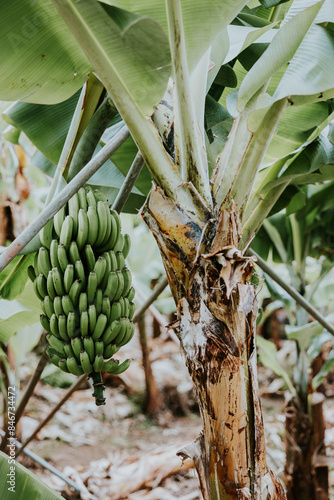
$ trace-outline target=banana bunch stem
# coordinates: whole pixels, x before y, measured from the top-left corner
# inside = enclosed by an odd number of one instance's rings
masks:
[[[102,378],[101,372],[97,372],[93,371],[90,375],[92,379],[93,383],[94,391],[92,394],[93,397],[95,397],[95,402],[97,406],[105,405],[104,391],[105,387],[103,383]]]

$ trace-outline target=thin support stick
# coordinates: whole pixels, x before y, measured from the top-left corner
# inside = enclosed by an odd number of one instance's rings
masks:
[[[112,206],[112,210],[113,209],[120,213],[123,209],[135,183],[141,171],[144,164],[144,160],[139,150],[128,172],[120,190]]]
[[[45,460],[43,459],[33,452],[29,450],[24,450],[24,454],[33,460],[40,465],[45,469],[48,470],[56,476],[60,478],[75,490],[80,493],[81,489],[69,478],[62,473]],[[22,445],[17,439],[10,438],[11,442],[15,442],[16,447],[20,449]],[[5,432],[0,428],[0,435],[5,437]]]
[[[50,204],[45,207],[41,213],[3,252],[0,256],[0,273],[11,261],[33,238],[45,225],[48,221],[52,219],[55,215],[67,202],[90,178],[105,162],[124,142],[129,136],[129,131],[125,125],[116,135],[112,140],[108,142],[66,187],[54,198]]]
[[[258,266],[276,282],[302,307],[310,314],[327,330],[334,335],[334,327],[327,321],[325,317],[314,308],[305,298],[289,285],[279,277],[257,253],[251,248],[247,253],[250,256],[254,255],[256,257]]]
[[[40,431],[53,417],[57,412],[70,397],[80,386],[83,382],[87,380],[87,375],[85,374],[80,377],[68,390],[63,397],[59,402],[46,417],[38,426],[35,430],[23,444],[15,456],[18,457],[25,448],[36,436]]]

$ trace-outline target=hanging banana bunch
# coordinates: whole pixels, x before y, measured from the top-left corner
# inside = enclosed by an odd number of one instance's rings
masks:
[[[28,269],[29,276],[33,283],[35,292],[40,300],[43,313],[40,317],[41,324],[48,333],[47,338],[49,345],[47,352],[52,363],[64,371],[75,375],[88,374],[93,380],[95,401],[97,405],[105,404],[101,371],[113,374],[120,374],[130,366],[130,359],[120,363],[112,357],[120,348],[132,339],[134,332],[133,316],[135,307],[133,301],[135,293],[131,283],[131,273],[124,263],[130,248],[130,237],[121,233],[120,220],[116,211],[110,210],[106,198],[100,191],[86,187],[80,189],[40,232],[41,247],[36,254],[34,265]]]

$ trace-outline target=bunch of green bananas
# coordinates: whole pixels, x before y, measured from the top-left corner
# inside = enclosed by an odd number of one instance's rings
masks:
[[[40,300],[43,313],[40,317],[41,324],[48,333],[47,338],[49,345],[47,352],[52,363],[67,372],[77,375],[86,373],[93,378],[94,394],[97,405],[105,404],[101,371],[113,374],[119,374],[126,370],[131,362],[127,359],[121,364],[111,358],[120,348],[132,339],[134,332],[133,316],[135,307],[132,301],[135,293],[131,285],[131,273],[124,263],[130,248],[130,237],[121,233],[120,220],[117,213],[109,208],[106,198],[100,191],[86,187],[80,189],[44,228],[40,232],[41,247],[36,254],[34,265],[28,269],[29,277],[33,281],[35,293]]]

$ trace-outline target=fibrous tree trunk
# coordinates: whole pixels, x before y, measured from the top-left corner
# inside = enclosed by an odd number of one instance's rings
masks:
[[[161,189],[157,188],[152,191],[143,213],[143,217],[157,240],[164,263],[171,290],[178,307],[178,319],[173,326],[179,338],[189,372],[197,392],[203,425],[203,432],[196,442],[181,451],[180,456],[193,458],[199,477],[204,500],[257,499],[285,499],[285,493],[277,477],[267,468],[262,417],[258,388],[256,366],[255,333],[257,306],[254,286],[250,282],[254,261],[239,250],[240,232],[237,208],[233,205],[227,210],[222,210],[216,217],[212,216],[203,224],[198,223],[175,202],[165,196]]]

